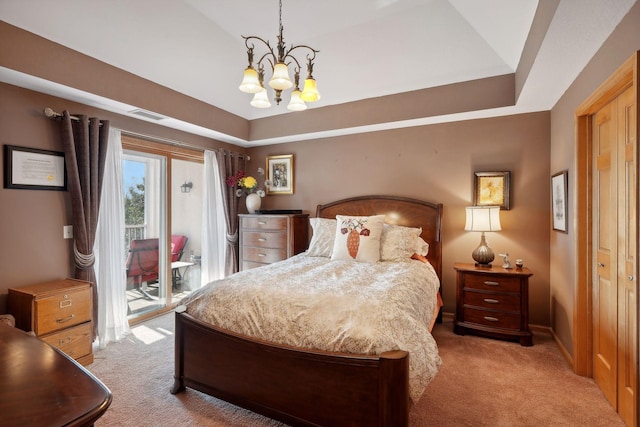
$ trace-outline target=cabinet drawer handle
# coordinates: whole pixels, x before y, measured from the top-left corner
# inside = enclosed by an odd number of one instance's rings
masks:
[[[266,257],[267,255],[263,253],[258,253],[258,256],[261,257]]]
[[[484,316],[484,319],[488,321],[496,322],[500,320],[499,319],[494,317],[488,316]]]
[[[261,225],[265,225],[268,224],[264,221],[258,221],[258,224]]]
[[[75,318],[75,314],[71,314],[70,316],[64,318],[58,319],[56,319],[56,322],[59,323],[64,323]]]
[[[72,339],[69,335],[69,337],[62,339],[59,340],[59,345],[63,345],[71,342],[72,340]]]
[[[499,300],[487,298],[486,299],[485,297],[484,302],[492,304],[498,304],[499,302]]]
[[[59,302],[59,308],[63,308],[70,307],[72,304],[72,300],[64,300]],[[64,298],[68,298],[66,294],[64,297]]]
[[[261,242],[265,242],[268,240],[265,238],[261,238],[263,237],[257,239],[259,240],[257,241]]]
[[[500,285],[499,282],[491,281],[485,281],[484,284],[490,286],[498,286]]]

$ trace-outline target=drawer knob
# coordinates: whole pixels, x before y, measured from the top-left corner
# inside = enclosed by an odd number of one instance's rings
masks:
[[[258,221],[258,224],[261,225],[265,225],[268,224],[264,221]]]
[[[261,257],[266,257],[266,254],[262,253],[258,253],[258,256]]]
[[[262,242],[266,242],[267,240],[267,239],[262,237],[257,239],[259,240],[257,241]]]
[[[488,321],[496,322],[500,320],[499,319],[494,317],[488,316],[484,316],[484,319]]]
[[[492,281],[485,281],[484,284],[490,286],[499,286],[500,284],[498,282]]]
[[[489,298],[485,298],[484,301],[484,302],[492,304],[498,304],[499,302],[499,300]]]
[[[59,323],[64,323],[75,318],[75,314],[71,314],[70,316],[64,318],[56,319],[56,322]]]

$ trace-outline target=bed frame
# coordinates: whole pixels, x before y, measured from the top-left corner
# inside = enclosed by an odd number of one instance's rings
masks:
[[[188,314],[183,307],[177,307],[175,321],[175,381],[170,393],[175,394],[189,387],[253,411],[292,425],[303,426],[403,426],[408,424],[410,403],[408,382],[409,372],[407,351],[398,350],[386,352],[378,356],[312,351],[275,344],[224,330],[198,320]],[[387,196],[363,196],[317,206],[317,217],[333,218],[337,215],[366,215],[387,214],[387,222],[407,226],[422,227],[422,238],[430,244],[428,258],[441,280],[442,274],[442,254],[441,235],[442,205],[412,199]]]

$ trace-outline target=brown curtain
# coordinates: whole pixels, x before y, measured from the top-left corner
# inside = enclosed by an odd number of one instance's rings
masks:
[[[66,167],[69,191],[71,196],[73,213],[75,278],[91,282],[93,295],[93,317],[94,325],[93,338],[97,335],[98,306],[97,295],[97,286],[94,268],[94,256],[93,249],[97,224],[109,131],[109,122],[95,118],[88,119],[85,115],[76,115],[78,120],[72,119],[69,113],[65,109],[62,120],[62,136],[66,159]]]
[[[226,243],[225,266],[225,277],[238,271],[238,216],[240,201],[241,199],[236,196],[235,190],[226,185],[226,178],[231,175],[235,175],[238,171],[242,170],[246,171],[246,157],[239,154],[220,149],[216,151],[216,158],[218,163],[220,176],[222,184],[222,189],[224,208],[226,223]]]

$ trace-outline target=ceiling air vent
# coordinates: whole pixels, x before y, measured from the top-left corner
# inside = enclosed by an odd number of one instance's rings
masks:
[[[129,113],[148,119],[159,121],[160,120],[166,119],[166,117],[146,110],[140,109],[137,109],[129,111]]]

